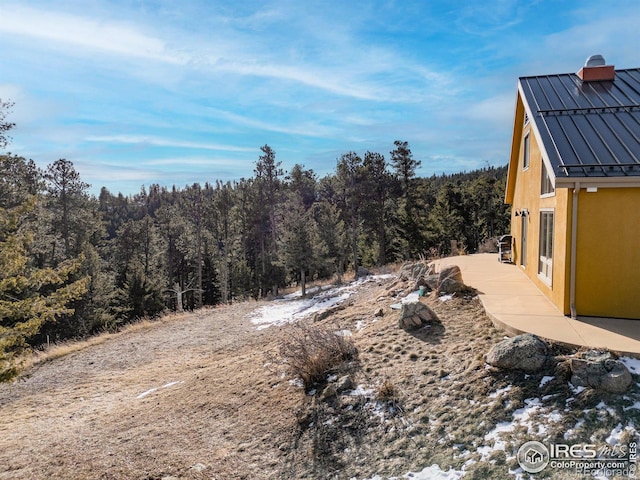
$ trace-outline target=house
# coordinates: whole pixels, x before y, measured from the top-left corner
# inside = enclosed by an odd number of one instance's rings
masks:
[[[512,260],[565,315],[640,319],[640,68],[616,70],[599,55],[590,56],[584,67],[575,73],[523,77],[519,78],[505,200],[511,207]]]

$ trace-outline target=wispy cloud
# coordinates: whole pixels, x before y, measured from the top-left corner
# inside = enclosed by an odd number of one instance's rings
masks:
[[[227,0],[148,3],[112,0],[49,2],[45,0],[0,0],[1,94],[17,101],[11,119],[17,123],[12,150],[35,159],[41,166],[63,156],[77,163],[79,172],[98,187],[135,189],[140,182],[186,182],[248,177],[260,145],[271,144],[287,169],[296,161],[325,174],[332,169],[339,154],[349,150],[390,152],[396,139],[408,140],[416,157],[424,160],[422,174],[503,163],[507,160],[517,76],[577,70],[588,55],[599,52],[618,67],[637,67],[640,5],[632,0],[619,1],[615,9],[597,0],[568,0],[561,2],[498,0],[488,8],[483,0],[452,2],[446,0],[366,1]]]
[[[86,138],[86,141],[113,144],[127,144],[142,145],[162,147],[170,147],[207,150],[238,152],[248,152],[255,151],[255,148],[251,148],[232,145],[224,145],[220,144],[195,142],[143,135],[109,135],[105,136],[90,136]]]
[[[170,52],[166,47],[165,42],[158,38],[141,32],[139,28],[122,21],[102,21],[82,16],[32,8],[16,4],[4,8],[0,17],[0,32],[3,33],[37,38],[46,42],[59,42],[80,50],[96,50],[121,56],[146,58],[173,64],[180,64],[185,63],[186,59],[175,52]]]

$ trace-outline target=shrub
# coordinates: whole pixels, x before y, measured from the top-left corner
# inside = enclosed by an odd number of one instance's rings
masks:
[[[357,357],[357,350],[351,339],[326,328],[301,325],[296,325],[291,332],[284,336],[279,347],[279,353],[283,363],[287,366],[290,374],[301,379],[306,390],[310,389],[312,386],[325,380],[329,372],[338,369],[343,363]]]
[[[398,396],[398,392],[394,384],[387,378],[378,386],[376,396],[378,400],[388,402],[392,402],[396,400]]]

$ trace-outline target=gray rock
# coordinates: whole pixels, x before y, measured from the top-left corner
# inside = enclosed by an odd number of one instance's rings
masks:
[[[332,383],[328,385],[324,388],[324,389],[320,395],[320,399],[321,401],[325,401],[337,395],[337,391],[336,386]]]
[[[399,327],[405,330],[415,330],[431,324],[440,321],[436,313],[427,305],[419,301],[413,302],[403,303],[401,309],[401,313],[399,321]]]
[[[439,283],[441,283],[447,279],[453,280],[459,283],[463,283],[462,275],[460,268],[456,265],[450,265],[452,266],[445,267],[440,271],[439,276]]]
[[[610,352],[589,351],[580,353],[578,357],[570,359],[571,377],[571,383],[575,386],[579,386],[590,387],[610,393],[624,393],[632,383],[632,377],[629,371],[625,365],[614,358]]]
[[[426,286],[427,286],[432,290],[437,290],[439,285],[439,278],[440,278],[439,274],[432,274],[430,275],[424,276],[423,275],[422,280]]]
[[[337,380],[335,384],[335,388],[337,393],[341,393],[348,390],[352,390],[354,387],[353,381],[351,377],[349,375],[345,375]]]
[[[403,265],[400,270],[399,277],[404,280],[417,280],[418,278],[432,274],[434,269],[434,263],[428,264],[425,262],[417,262]]]
[[[468,290],[468,287],[462,283],[450,278],[445,278],[439,285],[437,290],[437,294],[440,295],[462,293]]]
[[[357,270],[357,277],[360,278],[361,278],[372,275],[371,271],[364,267],[360,266],[359,266]]]
[[[380,317],[384,316],[384,310],[383,308],[379,308],[375,311],[374,316],[376,317]]]
[[[531,334],[523,334],[507,339],[493,346],[485,357],[488,364],[498,368],[510,370],[519,370],[530,373],[538,372],[546,366],[550,359],[550,352],[545,342],[535,335]]]
[[[443,268],[438,276],[436,291],[438,295],[448,294],[463,293],[472,290],[463,283],[461,271],[459,267],[455,265]]]

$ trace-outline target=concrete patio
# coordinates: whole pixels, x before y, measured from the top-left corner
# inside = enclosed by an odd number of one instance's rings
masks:
[[[619,353],[640,356],[640,320],[633,320],[585,317],[574,320],[562,314],[527,277],[517,265],[498,262],[498,254],[477,254],[445,258],[437,261],[438,270],[446,265],[458,265],[461,269],[464,283],[478,290],[480,299],[493,323],[510,334],[531,333],[552,341],[574,346],[583,346],[591,348],[606,348]]]

